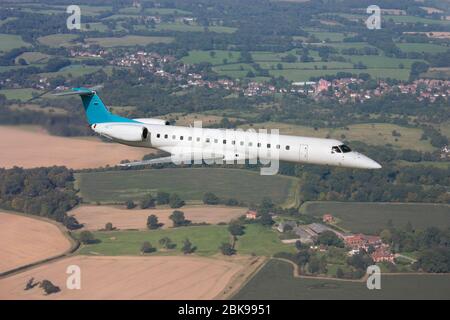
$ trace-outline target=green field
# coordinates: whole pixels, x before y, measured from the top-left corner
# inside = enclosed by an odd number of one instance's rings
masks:
[[[162,30],[182,32],[204,32],[206,28],[200,25],[195,25],[180,23],[161,23],[156,26],[157,31],[158,30]],[[209,26],[208,25],[207,30],[211,32],[222,33],[232,33],[236,31],[238,29],[234,28],[221,26]]]
[[[343,202],[330,202],[307,202],[301,208],[301,212],[319,217],[326,213],[331,214],[339,219],[338,225],[346,230],[356,233],[358,232],[372,234],[377,233],[382,229],[387,227],[390,219],[395,227],[404,228],[410,222],[414,228],[423,229],[433,226],[438,226],[442,228],[450,227],[450,205],[412,203],[408,204],[384,203],[365,203]]]
[[[28,64],[42,64],[48,62],[48,60],[50,56],[49,55],[38,52],[25,52],[15,58],[15,60],[17,64],[20,59],[24,59]]]
[[[96,44],[100,46],[108,48],[109,47],[132,46],[140,45],[143,46],[154,43],[168,43],[173,41],[173,38],[169,37],[145,36],[128,35],[123,37],[113,37],[91,38],[87,38],[86,42],[90,44]]]
[[[400,44],[396,44],[402,51],[407,52],[436,53],[440,53],[445,52],[450,49],[449,47],[447,47],[439,45],[426,43],[398,43]]]
[[[191,64],[197,64],[201,62],[207,62],[213,65],[218,65],[223,64],[223,60],[227,58],[227,63],[232,64],[238,61],[241,56],[239,52],[234,51],[216,50],[212,51],[196,50],[191,50],[186,57],[183,57],[182,60],[184,63]],[[214,54],[210,53],[214,51]]]
[[[328,280],[297,278],[293,277],[293,266],[287,262],[276,260],[271,260],[232,298],[239,300],[261,300],[276,299],[297,300],[320,299],[349,299],[353,300],[370,299],[450,299],[450,275],[406,275],[382,276],[381,281],[381,290],[368,290],[365,282],[346,282],[334,280]]]
[[[30,88],[27,88],[23,89],[4,89],[0,90],[0,94],[5,95],[7,99],[12,100],[19,100],[23,101],[28,100],[32,98],[32,93],[34,92],[39,93],[38,91]]]
[[[67,77],[71,76],[74,77],[78,77],[84,75],[91,74],[101,70],[105,71],[107,74],[111,74],[113,69],[112,66],[100,67],[102,66],[93,66],[75,65],[71,65],[69,66],[64,68],[56,72],[48,73],[41,73],[40,76],[48,77],[52,77],[59,76],[59,75]]]
[[[101,241],[96,244],[86,245],[81,248],[79,254],[122,255],[139,255],[141,246],[144,241],[149,241],[153,246],[158,248],[158,251],[153,254],[158,255],[179,255],[183,253],[179,252],[183,242],[187,237],[198,249],[194,253],[203,256],[209,256],[219,253],[219,247],[222,243],[231,241],[227,226],[211,225],[206,226],[199,226],[172,228],[162,230],[142,231],[131,231],[97,232],[94,233],[96,239]],[[278,238],[274,230],[255,224],[251,225],[246,225],[245,234],[238,239],[236,248],[239,254],[254,254],[258,255],[271,256],[275,253],[282,251],[295,251],[294,246],[283,244]],[[173,242],[177,244],[176,248],[172,250],[162,250],[158,240],[164,237],[169,237]]]
[[[52,47],[67,47],[77,45],[72,41],[78,38],[78,35],[72,34],[54,34],[52,35],[44,36],[37,39],[41,44]]]
[[[10,51],[11,50],[17,48],[30,46],[30,44],[24,41],[20,35],[2,34],[0,34],[0,52]]]
[[[234,198],[247,203],[259,203],[266,195],[276,202],[281,203],[288,200],[291,190],[296,184],[297,179],[285,176],[262,176],[259,172],[246,170],[222,168],[174,168],[176,169],[129,170],[89,173],[80,173],[76,175],[83,199],[88,202],[101,202],[112,203],[123,202],[129,199],[139,200],[142,196],[159,191],[164,191],[172,193],[178,193],[184,200],[201,200],[205,192],[212,192],[221,198]]]

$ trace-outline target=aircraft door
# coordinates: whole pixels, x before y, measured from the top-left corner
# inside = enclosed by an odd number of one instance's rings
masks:
[[[303,162],[307,162],[308,160],[308,145],[304,144],[302,144],[301,146],[300,144],[299,157],[299,161]]]

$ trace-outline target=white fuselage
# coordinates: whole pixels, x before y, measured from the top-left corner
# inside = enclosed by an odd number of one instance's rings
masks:
[[[263,159],[278,160],[299,163],[340,166],[344,167],[370,169],[382,168],[378,163],[362,154],[352,151],[339,140],[274,134],[274,132],[263,133],[249,130],[245,131],[218,129],[210,129],[140,123],[126,124],[127,127],[137,126],[146,128],[145,138],[140,141],[130,141],[119,139],[113,135],[115,131],[123,125],[115,123],[104,123],[91,126],[93,130],[100,134],[120,143],[133,146],[155,148],[174,154],[196,153],[221,155],[227,162],[231,160]]]

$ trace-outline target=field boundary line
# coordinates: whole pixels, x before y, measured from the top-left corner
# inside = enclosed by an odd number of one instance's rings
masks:
[[[270,257],[268,260],[265,256],[260,256],[261,260],[261,261],[257,267],[251,272],[247,275],[243,281],[231,290],[225,294],[223,294],[223,300],[233,300],[233,298],[236,294],[240,292],[241,289],[247,285],[250,280],[266,265],[269,260],[270,262]],[[233,284],[233,282],[237,282],[237,279],[232,280],[229,284]],[[212,300],[218,300],[220,295],[218,295]]]

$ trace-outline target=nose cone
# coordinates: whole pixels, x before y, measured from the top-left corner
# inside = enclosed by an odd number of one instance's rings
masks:
[[[382,167],[380,164],[366,156],[362,155],[360,156],[360,160],[362,168],[369,169],[381,169]]]

